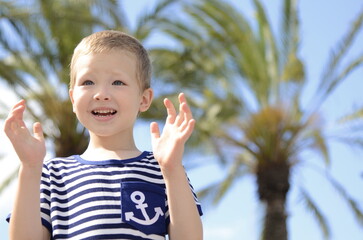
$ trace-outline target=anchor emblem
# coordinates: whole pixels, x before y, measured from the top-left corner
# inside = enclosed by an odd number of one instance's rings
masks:
[[[136,204],[136,208],[141,210],[144,219],[139,219],[135,217],[133,212],[127,212],[125,213],[125,217],[126,221],[130,221],[131,220],[139,224],[144,225],[151,225],[155,223],[159,218],[159,217],[164,215],[164,214],[161,208],[159,207],[154,208],[155,212],[155,216],[151,219],[148,214],[147,215],[146,209],[149,205],[146,203],[144,203],[145,199],[145,194],[139,191],[134,191],[131,195],[130,197],[132,201]]]

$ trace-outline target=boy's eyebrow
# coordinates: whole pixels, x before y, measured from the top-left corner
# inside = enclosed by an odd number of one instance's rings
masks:
[[[76,82],[78,78],[79,79],[86,77],[84,76],[93,78],[97,77],[97,71],[91,71],[94,69],[89,67],[78,72],[77,75]],[[119,69],[113,69],[115,70],[111,70],[110,73],[112,76],[116,76],[117,80],[132,80],[133,76],[130,76],[122,71],[117,70]],[[135,75],[134,78],[137,82],[138,80],[136,76]]]

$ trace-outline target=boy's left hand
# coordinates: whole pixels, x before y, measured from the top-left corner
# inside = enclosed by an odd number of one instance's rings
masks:
[[[177,114],[176,110],[172,102],[168,99],[164,99],[164,104],[167,110],[167,115],[166,122],[161,135],[160,134],[159,125],[155,122],[151,123],[150,127],[152,142],[152,146],[155,159],[157,160],[162,170],[170,171],[181,166],[182,166],[182,160],[184,149],[184,145],[191,135],[193,131],[195,124],[191,111],[188,105],[184,94],[180,92],[179,97],[179,113]]]

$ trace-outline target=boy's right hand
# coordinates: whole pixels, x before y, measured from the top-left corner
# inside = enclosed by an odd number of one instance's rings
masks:
[[[21,162],[23,167],[27,167],[41,169],[46,152],[44,137],[42,128],[40,123],[34,123],[33,128],[33,136],[29,131],[26,126],[23,120],[23,114],[26,108],[25,101],[26,100],[22,100],[14,106],[5,121],[4,130],[11,142]]]

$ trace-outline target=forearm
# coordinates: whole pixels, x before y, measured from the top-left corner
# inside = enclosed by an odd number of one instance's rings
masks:
[[[15,200],[10,222],[10,230],[9,234],[11,240],[30,239],[45,239],[49,238],[44,230],[41,222],[40,207],[40,187],[41,169],[37,168],[28,168],[21,166],[19,172],[18,186]]]
[[[185,173],[184,168],[181,166],[171,171],[163,171],[163,175],[165,180],[167,190],[169,211],[170,215],[169,235],[171,240],[184,240],[203,239],[203,233],[202,224],[197,207]]]

